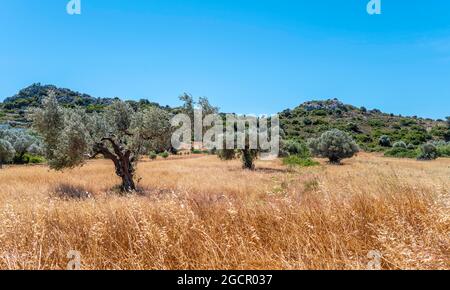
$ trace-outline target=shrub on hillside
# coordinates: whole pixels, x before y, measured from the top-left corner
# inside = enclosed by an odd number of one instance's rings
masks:
[[[161,152],[160,156],[165,159],[166,159],[171,155],[166,151],[162,153]]]
[[[319,138],[315,139],[311,139],[308,141],[308,145],[314,155],[320,157],[328,158],[331,164],[340,164],[341,160],[346,158],[350,158],[354,156],[359,151],[359,147],[355,142],[350,136],[350,135],[337,129],[333,129],[322,134]]]
[[[417,159],[425,161],[426,160],[434,160],[438,158],[439,156],[439,154],[436,146],[430,143],[425,143],[427,144],[423,144],[420,148],[420,153]]]
[[[407,149],[410,150],[415,150],[416,148],[416,146],[415,145],[410,143],[410,144],[407,145]]]
[[[440,141],[435,141],[430,143],[432,144],[437,148],[438,154],[441,157],[450,157],[450,142],[446,142],[442,140]]]
[[[402,141],[397,141],[399,142],[395,142],[393,145],[393,148],[402,148],[407,149],[407,145],[406,143]]]
[[[391,147],[391,141],[389,136],[384,135],[379,138],[379,145],[383,147]]]
[[[450,157],[450,143],[449,145],[441,146],[440,146],[436,149],[438,149],[439,156],[444,157]]]
[[[304,158],[308,158],[312,156],[308,147],[305,143],[293,140],[288,140],[284,142],[282,150],[286,152],[289,156],[295,155]]]

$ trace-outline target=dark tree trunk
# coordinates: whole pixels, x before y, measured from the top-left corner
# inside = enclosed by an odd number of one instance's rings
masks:
[[[136,188],[133,177],[134,177],[134,168],[132,163],[129,157],[126,153],[119,161],[116,165],[116,174],[120,177],[122,178],[122,183],[121,188],[123,192],[131,192],[136,190]]]
[[[341,163],[340,164],[340,159],[337,157],[333,156],[329,158],[330,163],[336,165],[340,165]]]
[[[119,142],[111,138],[104,138],[101,143],[97,143],[94,147],[95,152],[94,157],[99,154],[102,154],[106,158],[112,160],[115,166],[116,173],[122,180],[121,188],[122,192],[131,192],[136,191],[136,186],[134,180],[134,175],[135,171],[133,161],[134,163],[134,158],[130,150],[123,149]],[[105,141],[109,141],[114,149],[114,153],[112,153],[104,143]]]
[[[253,161],[254,158],[250,149],[246,149],[242,150],[242,157],[243,165],[244,169],[254,170],[255,169]]]

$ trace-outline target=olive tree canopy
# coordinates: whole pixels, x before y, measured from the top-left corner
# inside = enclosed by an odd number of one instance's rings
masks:
[[[15,151],[12,145],[8,141],[4,139],[0,139],[0,170],[2,167],[4,162],[10,162],[13,158],[15,154]]]
[[[43,137],[45,155],[51,168],[57,170],[76,167],[84,164],[87,159],[94,158],[100,155],[114,163],[116,173],[122,180],[121,189],[126,192],[134,191],[136,187],[133,179],[136,165],[142,155],[152,150],[160,150],[170,148],[171,127],[170,122],[170,114],[164,110],[154,107],[147,108],[143,110],[134,111],[126,102],[116,101],[102,113],[87,114],[82,108],[66,109],[61,107],[51,93],[48,98],[44,100],[42,109],[38,109],[33,112],[32,117],[35,130]]]
[[[320,138],[314,139],[310,139],[308,142],[308,146],[310,147],[312,154],[319,157],[328,158],[331,163],[335,164],[339,164],[342,159],[354,157],[353,156],[360,151],[359,150],[358,146],[351,137],[346,133],[336,129],[333,129],[322,134]]]
[[[3,139],[9,142],[15,151],[16,158],[14,158],[19,164],[22,160],[24,155],[28,153],[39,155],[42,153],[42,141],[32,132],[28,130],[22,129],[12,128],[8,126],[0,127],[0,139]]]

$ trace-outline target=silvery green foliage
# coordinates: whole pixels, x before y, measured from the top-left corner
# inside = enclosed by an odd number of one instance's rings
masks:
[[[96,154],[95,144],[104,143],[112,152],[113,149],[105,138],[112,138],[125,149],[130,150],[136,161],[138,155],[146,153],[150,149],[158,150],[169,149],[171,132],[170,115],[164,110],[157,108],[149,108],[143,111],[135,112],[126,102],[116,101],[103,113],[96,113],[89,115],[83,110],[79,109],[70,110],[61,108],[55,99],[51,97],[45,101],[44,108],[36,111],[33,116],[35,129],[44,137],[46,145],[46,155],[52,168],[59,169],[81,165],[87,157]]]
[[[55,97],[51,95],[44,103],[44,108],[35,110],[33,114],[34,127],[42,136],[45,142],[45,155],[52,169],[60,170],[66,168],[71,168],[82,165],[87,159],[101,155],[113,161],[116,169],[116,174],[123,179],[122,190],[131,191],[135,189],[133,179],[136,163],[142,154],[146,153],[151,149],[162,149],[166,150],[170,148],[170,137],[172,132],[170,124],[170,115],[165,111],[158,108],[151,108],[136,112],[126,102],[116,101],[103,113],[87,114],[83,109],[65,109],[60,107]]]
[[[391,147],[391,141],[389,136],[384,135],[379,138],[379,145],[385,147]]]
[[[171,148],[171,136],[173,131],[170,122],[170,115],[165,111],[156,107],[150,107],[134,114],[131,124],[133,136],[133,144],[136,150],[141,154],[145,154],[150,151],[163,152]]]
[[[407,145],[404,141],[397,141],[399,142],[395,142],[393,145],[393,148],[400,148],[407,149],[408,146]]]
[[[37,109],[32,112],[33,125],[35,130],[43,137],[44,143],[44,154],[47,160],[51,160],[55,159],[55,149],[56,151],[60,141],[59,138],[64,127],[65,123],[65,110],[60,107],[53,92],[49,92],[49,97],[43,100],[43,105],[44,109]]]
[[[8,162],[9,162],[14,158],[15,152],[15,151],[12,145],[8,141],[4,139],[0,139],[0,168],[1,168],[3,163]]]
[[[58,170],[65,168],[70,168],[78,166],[84,163],[86,155],[89,151],[93,143],[92,135],[90,135],[88,129],[89,123],[86,123],[89,119],[84,112],[77,110],[71,111],[66,109],[64,116],[64,128],[59,132],[57,144],[55,144],[52,154],[52,158],[47,159],[51,168]]]
[[[420,153],[418,159],[419,160],[424,160],[422,161],[429,160],[434,160],[438,158],[439,157],[439,153],[437,147],[431,143],[427,143],[420,146]]]
[[[315,139],[311,139],[308,141],[308,145],[311,150],[312,154],[319,157],[328,158],[331,163],[340,163],[341,159],[350,158],[360,151],[359,150],[358,146],[350,136],[346,133],[336,129],[333,129],[322,134],[319,138]]]
[[[7,140],[12,146],[19,157],[22,157],[25,153],[29,153],[37,155],[42,155],[42,140],[41,140],[31,132],[27,130],[22,129],[18,129],[7,127],[2,127],[0,130],[0,138]]]

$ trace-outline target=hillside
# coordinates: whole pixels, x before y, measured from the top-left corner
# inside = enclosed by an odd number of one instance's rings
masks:
[[[281,126],[287,138],[305,140],[312,137],[316,137],[329,129],[336,128],[350,133],[364,150],[371,151],[384,150],[378,146],[378,140],[383,134],[389,136],[392,142],[402,140],[409,144],[418,145],[431,140],[442,140],[450,138],[446,122],[441,120],[435,120],[416,117],[408,117],[384,113],[378,110],[369,110],[345,104],[336,99],[331,100],[313,101],[304,103],[293,109],[288,109],[280,113]],[[60,88],[50,85],[43,85],[36,83],[22,90],[14,96],[5,99],[0,111],[0,123],[9,123],[14,126],[28,126],[30,121],[26,119],[26,114],[29,109],[40,105],[44,97],[53,91],[62,105],[68,107],[80,106],[85,107],[88,112],[101,111],[115,99],[108,98],[96,98],[89,95],[76,92],[69,89]],[[177,108],[164,107],[146,100],[139,101],[126,101],[136,108],[144,106],[157,106],[177,113]]]
[[[54,93],[59,102],[62,106],[71,108],[77,106],[85,107],[88,112],[100,111],[112,103],[116,99],[110,98],[97,98],[65,88],[61,88],[51,85],[41,85],[40,83],[36,83],[21,90],[14,96],[6,98],[0,108],[0,123],[5,123],[7,122],[14,126],[27,126],[29,122],[26,117],[28,110],[33,107],[37,107],[41,105],[43,99],[48,96],[50,92]],[[142,100],[138,102],[131,101],[127,101],[134,106],[141,105],[148,105],[159,106],[159,104],[151,103],[146,100]]]
[[[370,150],[382,150],[378,146],[378,141],[381,135],[385,135],[389,136],[393,142],[401,140],[414,145],[418,145],[431,140],[441,140],[445,138],[448,131],[446,123],[441,120],[435,120],[416,117],[405,117],[400,115],[388,114],[382,112],[378,110],[368,110],[364,107],[360,108],[344,104],[336,99],[331,100],[307,102],[292,110],[289,109],[282,112],[280,116],[282,127],[288,139],[289,138],[305,140],[312,137],[316,137],[320,134],[330,129],[335,128],[348,132],[356,139],[363,149]]]

